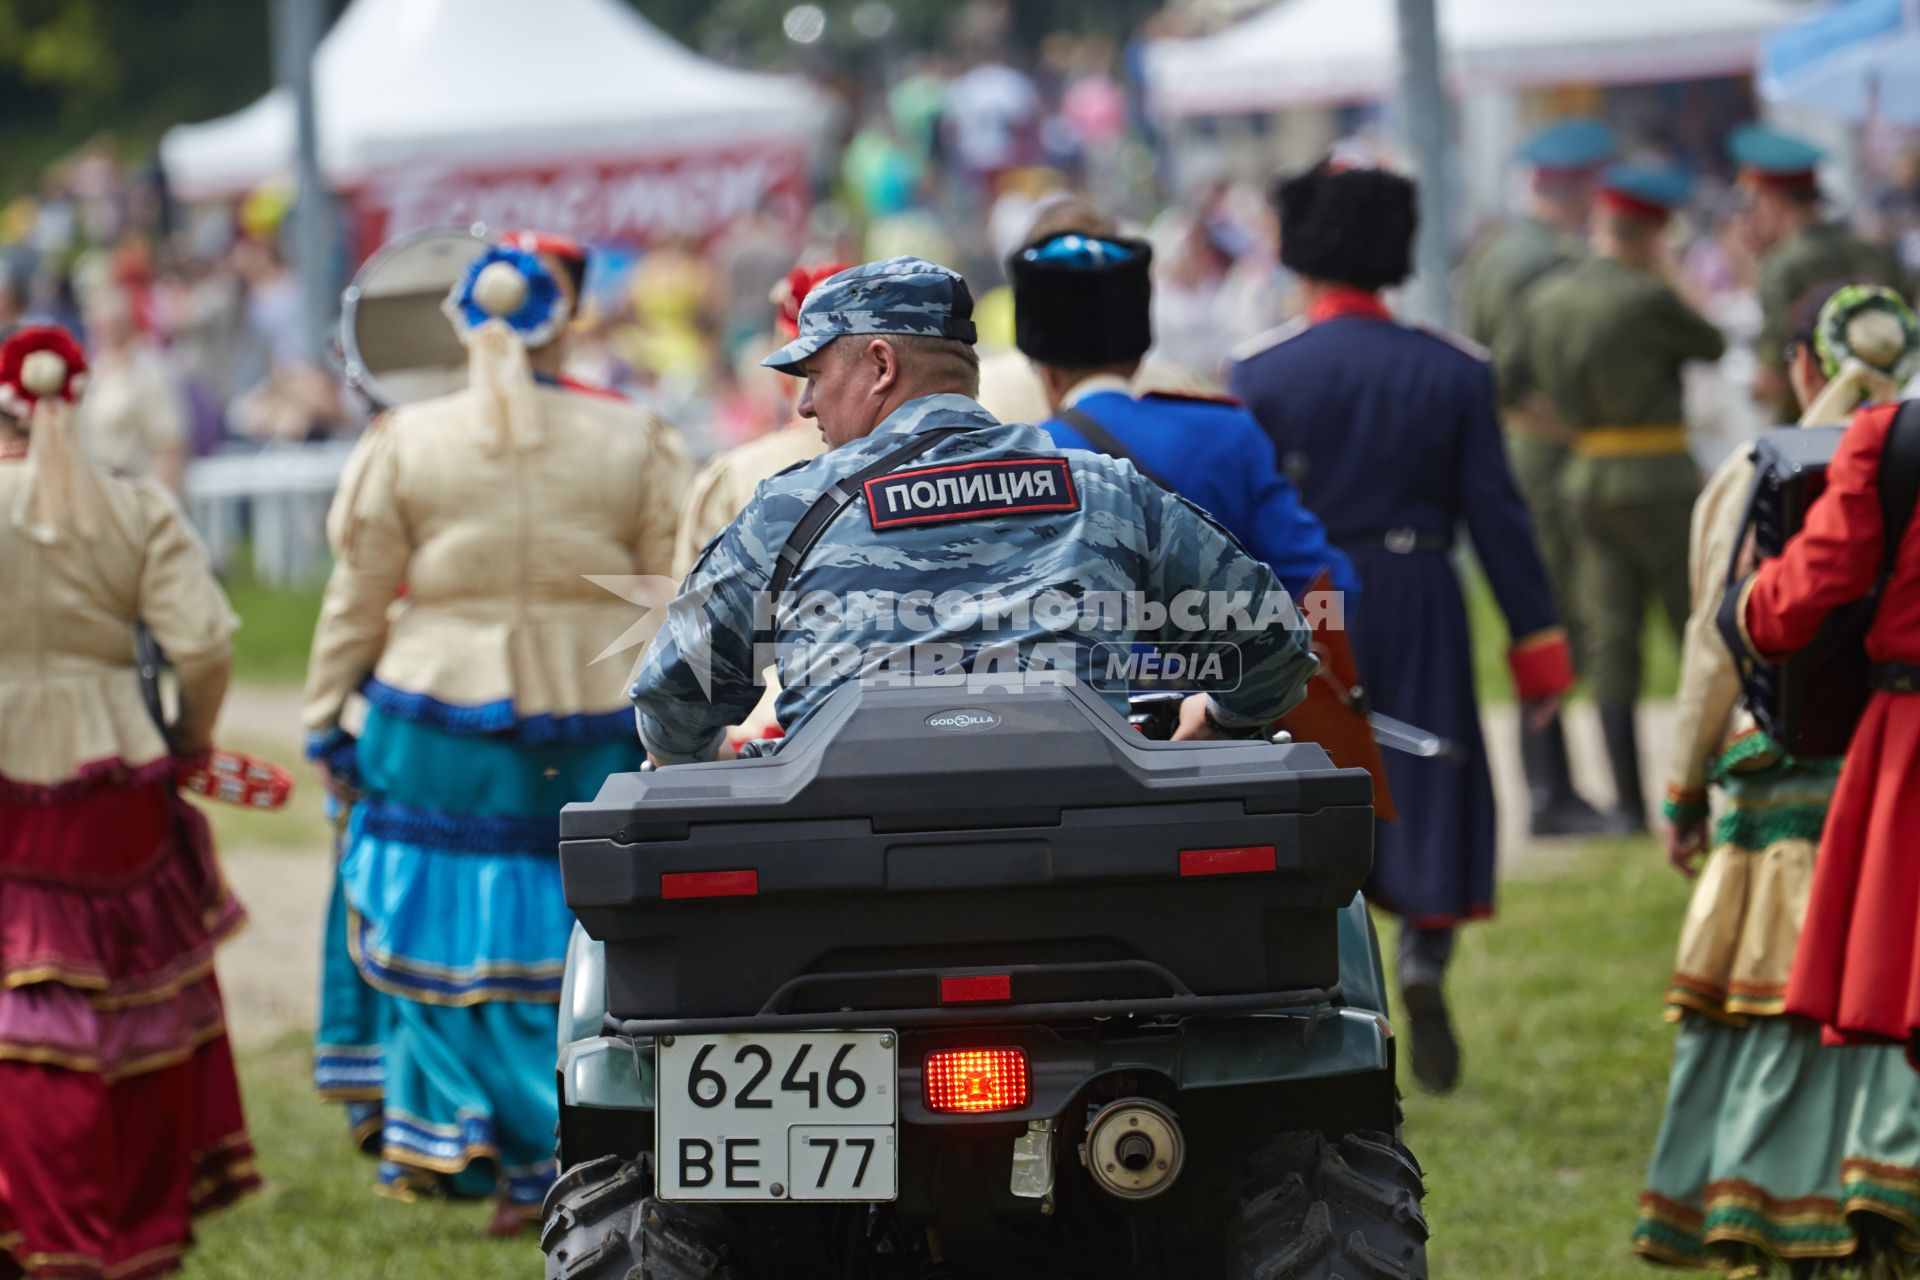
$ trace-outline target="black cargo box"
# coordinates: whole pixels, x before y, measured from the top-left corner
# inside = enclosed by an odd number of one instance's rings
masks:
[[[938,1004],[942,973],[1013,973],[1009,1003],[1030,1004],[1087,995],[1090,982],[1106,997],[1231,994],[1331,986],[1337,979],[1336,912],[1350,901],[1370,867],[1373,821],[1369,774],[1336,767],[1316,744],[1148,742],[1093,693],[1069,686],[987,694],[924,688],[865,689],[853,682],[836,691],[799,736],[770,759],[683,766],[611,777],[595,800],[562,811],[560,853],[567,898],[589,934],[607,943],[609,1012],[616,1018],[720,1018]],[[916,974],[876,986],[805,979],[805,975]]]

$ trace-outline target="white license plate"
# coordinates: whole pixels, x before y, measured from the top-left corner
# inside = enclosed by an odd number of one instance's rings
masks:
[[[886,1031],[833,1031],[674,1036],[656,1041],[656,1161],[658,1192],[663,1199],[689,1201],[891,1201],[897,1188],[896,1035]]]

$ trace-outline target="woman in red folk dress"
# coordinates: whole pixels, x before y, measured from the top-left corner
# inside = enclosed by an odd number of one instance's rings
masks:
[[[1820,1022],[1828,1040],[1906,1041],[1910,1060],[1920,1067],[1920,781],[1920,521],[1910,521],[1899,539],[1897,555],[1866,641],[1876,688],[1851,739],[1818,850],[1809,906],[1786,994],[1786,1012]],[[1847,429],[1828,469],[1826,489],[1808,512],[1805,526],[1778,557],[1764,562],[1739,590],[1734,614],[1749,652],[1759,660],[1778,659],[1807,645],[1832,609],[1867,596],[1878,580],[1883,564],[1883,524],[1878,483],[1880,465],[1898,405],[1863,408]]]
[[[178,1269],[196,1217],[257,1186],[211,952],[244,918],[216,868],[205,819],[176,793],[178,758],[204,752],[228,676],[232,617],[203,552],[173,500],[154,482],[127,483],[97,474],[77,445],[70,410],[84,380],[85,358],[65,330],[34,326],[0,343],[0,1276],[45,1280],[138,1280]],[[149,712],[135,664],[135,624],[144,621],[175,666],[182,709],[170,743]]]

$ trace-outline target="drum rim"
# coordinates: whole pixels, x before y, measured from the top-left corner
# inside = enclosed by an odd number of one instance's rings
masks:
[[[361,265],[342,294],[341,311],[337,333],[342,377],[380,410],[390,409],[402,402],[386,391],[367,365],[359,347],[355,324],[365,284],[383,263],[422,241],[430,239],[470,239],[478,245],[476,256],[492,242],[485,223],[475,222],[466,226],[446,224],[422,228],[400,235],[383,245]]]

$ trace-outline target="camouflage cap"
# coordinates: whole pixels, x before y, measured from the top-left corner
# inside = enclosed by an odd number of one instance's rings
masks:
[[[971,293],[963,277],[950,269],[917,257],[902,256],[848,268],[821,282],[808,293],[799,313],[799,336],[761,361],[762,365],[793,375],[799,362],[816,353],[837,337],[862,334],[914,334],[947,338],[971,344],[977,340]]]

